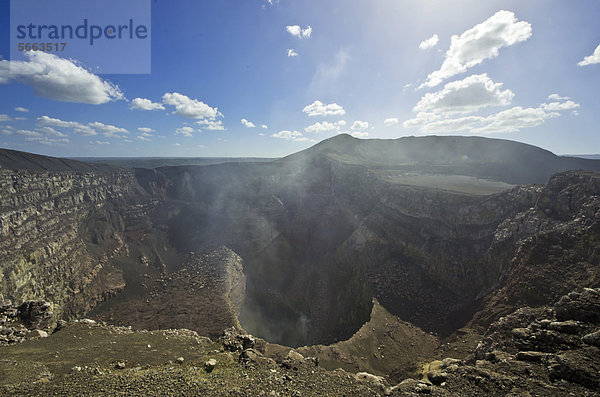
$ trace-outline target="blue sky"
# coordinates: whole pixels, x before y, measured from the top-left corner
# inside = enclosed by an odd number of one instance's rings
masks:
[[[511,1],[383,0],[273,0],[151,1],[151,74],[98,74],[96,66],[37,52],[10,65],[10,2],[0,0],[0,147],[58,156],[244,156],[279,157],[305,148],[344,131],[362,138],[394,138],[413,135],[477,135],[531,143],[558,153],[600,153],[600,97],[600,24],[600,2],[593,0],[568,1],[548,0]]]

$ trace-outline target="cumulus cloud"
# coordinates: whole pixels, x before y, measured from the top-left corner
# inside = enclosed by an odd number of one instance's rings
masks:
[[[495,58],[499,53],[500,49],[528,40],[532,34],[532,29],[530,23],[523,21],[518,21],[514,13],[509,11],[501,10],[485,21],[464,32],[459,36],[452,36],[450,46],[446,53],[446,57],[440,69],[429,74],[426,81],[420,87],[433,87],[439,84],[444,80],[463,72],[487,59]]]
[[[151,141],[150,137],[154,136],[151,133],[151,132],[155,131],[149,128],[138,128],[138,131],[140,131],[137,137],[137,139],[144,141]]]
[[[522,129],[538,126],[547,120],[560,116],[562,111],[571,110],[579,107],[579,105],[571,101],[544,103],[534,108],[525,108],[518,106],[486,116],[471,115],[460,117],[450,117],[452,113],[443,114],[431,112],[419,112],[415,118],[403,122],[403,126],[408,129],[414,129],[423,134],[434,133],[455,133],[464,131],[475,134],[504,133],[516,132]]]
[[[311,26],[307,26],[307,27],[303,29],[298,25],[289,25],[285,27],[286,31],[292,35],[293,36],[300,38],[310,38],[312,33],[312,28]]]
[[[42,133],[38,131],[35,131],[23,129],[19,129],[13,132],[15,135],[19,135],[29,137],[38,137],[42,136]]]
[[[38,130],[50,136],[62,138],[67,136],[67,135],[51,127],[46,126],[44,127],[40,127]]]
[[[290,57],[295,57],[299,55],[294,49],[288,49],[287,52],[287,56]]]
[[[368,132],[354,131],[349,134],[356,138],[364,138],[368,136],[369,135]]]
[[[53,54],[36,51],[29,51],[24,54],[30,59],[26,61],[14,61],[0,60],[0,83],[19,82],[31,86],[36,95],[57,101],[93,104],[102,104],[110,101],[123,99],[123,95],[118,86],[102,79],[98,76],[77,65],[74,61],[61,58]]]
[[[29,112],[29,109],[22,107],[15,107],[14,110],[18,112],[22,112],[26,113]]]
[[[431,37],[423,41],[419,44],[419,49],[426,50],[430,49],[434,47],[438,44],[439,40],[439,38],[437,34],[433,34]]]
[[[75,134],[83,136],[94,136],[100,133],[109,138],[113,137],[122,138],[124,134],[130,133],[127,129],[99,122],[92,122],[85,124],[73,121],[66,121],[56,118],[49,117],[45,115],[37,118],[36,122],[37,126],[48,127],[64,128],[72,130]]]
[[[594,64],[599,64],[600,62],[600,45],[598,45],[594,51],[592,55],[586,56],[583,60],[578,63],[579,66],[584,66]]]
[[[93,123],[88,123],[88,127],[90,127],[95,130],[103,134],[106,138],[117,137],[123,137],[119,134],[129,134],[129,131],[127,129],[105,124],[98,122],[91,122]]]
[[[548,97],[549,100],[560,101],[564,101],[572,99],[569,97],[563,97],[558,94],[554,93],[555,94],[550,94]]]
[[[202,119],[206,118],[210,119],[214,119],[221,115],[217,108],[213,108],[201,101],[194,99],[192,99],[182,94],[174,92],[175,93],[165,93],[163,96],[163,103],[175,107],[175,111],[172,113],[192,119]]]
[[[255,124],[251,122],[244,118],[242,119],[241,120],[241,124],[248,128],[255,128],[256,126]]]
[[[90,144],[95,145],[110,145],[110,142],[106,141],[102,141],[97,140],[93,141],[90,141]]]
[[[573,110],[580,107],[580,104],[578,104],[570,100],[565,101],[567,102],[557,102],[545,103],[541,105],[542,109],[552,112],[553,111]]]
[[[344,115],[345,111],[342,106],[335,103],[325,105],[322,101],[317,100],[311,104],[306,106],[302,111],[310,116],[325,116]]]
[[[13,121],[13,120],[9,115],[5,114],[0,114],[0,122],[4,122]]]
[[[146,111],[159,110],[163,110],[165,109],[162,103],[155,103],[148,99],[144,98],[138,98],[140,97],[133,99],[130,106],[130,109],[135,110],[142,110]]]
[[[335,131],[339,131],[341,126],[343,126],[347,123],[343,120],[335,123],[327,122],[328,121],[322,122],[318,122],[314,124],[304,128],[304,131],[310,133],[315,133]]]
[[[392,126],[400,124],[398,118],[388,118],[384,120],[384,125],[387,126]]]
[[[266,124],[262,124],[261,127],[261,128],[265,129],[268,129],[268,126]]]
[[[309,141],[309,139],[303,136],[301,132],[297,131],[282,130],[281,132],[275,133],[271,135],[272,137],[286,140],[299,141]]]
[[[74,133],[84,136],[93,136],[99,134],[94,129],[88,126],[78,122],[70,121],[64,121],[56,118],[52,118],[48,116],[42,116],[38,117],[36,123],[42,126],[47,126],[61,128],[67,128],[72,129]]]
[[[462,80],[447,83],[442,90],[424,95],[413,109],[416,112],[450,112],[459,113],[472,112],[485,107],[494,106],[504,106],[509,105],[514,97],[514,93],[509,90],[502,90],[503,83],[496,83],[489,78],[486,73],[479,75],[472,75]]]
[[[204,119],[196,122],[196,124],[200,125],[200,129],[207,130],[219,131],[220,130],[225,130],[221,120]]]
[[[195,130],[194,128],[187,126],[186,126],[176,129],[176,134],[185,136],[186,137],[192,137]]]
[[[32,142],[44,145],[51,146],[61,145],[66,144],[71,142],[68,138],[50,138],[43,136],[40,137],[29,137],[25,138],[25,141],[30,142]]]
[[[369,124],[368,122],[360,121],[356,120],[358,121],[354,121],[353,126],[352,124],[351,129],[355,131],[358,130],[364,130],[369,128]]]

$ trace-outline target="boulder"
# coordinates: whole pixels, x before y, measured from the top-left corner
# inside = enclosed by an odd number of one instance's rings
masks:
[[[593,345],[599,347],[600,347],[600,330],[597,331],[586,335],[582,338],[583,342],[589,345]]]
[[[211,358],[204,363],[204,367],[205,371],[209,373],[213,371],[217,363],[217,361],[213,358]]]
[[[45,301],[25,301],[18,308],[18,315],[25,326],[29,329],[41,329],[48,328],[51,324],[53,319],[52,304]]]

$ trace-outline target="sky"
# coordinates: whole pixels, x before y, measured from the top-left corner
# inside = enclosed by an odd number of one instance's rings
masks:
[[[600,23],[600,1],[534,0],[523,1],[459,0],[145,0],[151,12],[146,42],[148,69],[122,73],[103,73],[147,59],[126,49],[107,54],[114,41],[100,40],[93,49],[110,65],[89,64],[97,60],[74,53],[30,51],[11,58],[10,47],[18,41],[11,25],[10,0],[0,0],[0,147],[62,157],[223,157],[279,157],[294,153],[340,133],[349,133],[360,139],[431,135],[472,135],[513,140],[539,146],[559,154],[600,154]],[[129,19],[111,10],[115,19]]]

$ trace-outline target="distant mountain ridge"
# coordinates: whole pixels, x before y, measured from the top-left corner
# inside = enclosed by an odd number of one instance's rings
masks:
[[[64,171],[87,172],[110,172],[116,170],[117,168],[107,165],[89,163],[75,160],[39,155],[31,153],[0,148],[0,168],[15,170],[46,171]]]
[[[543,184],[555,173],[571,170],[600,171],[600,159],[587,159],[579,157],[558,156],[547,150],[531,145],[507,140],[478,137],[450,136],[440,136],[406,137],[394,139],[358,139],[346,134],[341,134],[322,141],[312,147],[280,159],[272,160],[268,159],[242,158],[221,162],[208,161],[191,164],[186,160],[182,160],[181,166],[193,166],[216,165],[233,162],[271,163],[293,167],[317,158],[325,158],[332,161],[370,168],[444,175],[463,175],[496,180],[512,184]],[[170,161],[163,164],[155,159],[114,162],[90,162],[44,156],[0,148],[0,167],[11,169],[24,169],[40,171],[51,171],[110,172],[120,168],[155,168],[159,166],[180,166]]]
[[[532,145],[506,140],[480,137],[442,136],[405,137],[396,139],[358,139],[346,134],[342,134],[321,142],[308,149],[286,157],[280,161],[304,161],[308,158],[320,155],[345,163],[379,168],[386,167],[411,171],[445,174],[466,175],[494,179],[512,184],[545,183],[552,174],[569,170],[600,171],[600,161],[597,160],[558,156],[549,151]]]

